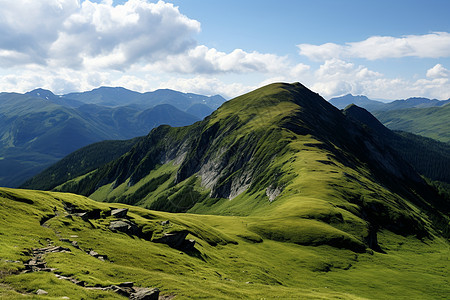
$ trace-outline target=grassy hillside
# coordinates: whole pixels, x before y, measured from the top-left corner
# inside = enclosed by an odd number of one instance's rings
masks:
[[[402,131],[392,131],[386,128],[385,126],[366,110],[355,105],[351,105],[343,110],[343,113],[358,122],[369,128],[374,132],[383,137],[400,157],[412,165],[414,169],[422,175],[433,181],[439,181],[450,185],[450,172],[447,171],[450,169],[450,144],[442,142],[429,138]]]
[[[446,105],[441,107],[421,108],[405,109],[399,110],[374,112],[374,114],[384,125],[393,130],[398,130],[405,131],[431,138],[444,142],[450,143],[450,105]]]
[[[301,245],[300,240],[313,239],[316,232],[322,232],[323,222],[304,217],[274,219],[267,216],[250,217],[179,214],[152,211],[120,204],[99,203],[80,196],[69,194],[0,188],[0,299],[60,299],[65,296],[74,299],[126,299],[117,293],[99,288],[132,281],[135,287],[158,287],[162,295],[179,299],[256,299],[267,298],[296,299],[446,299],[450,291],[448,272],[450,266],[449,243],[436,235],[420,240],[412,236],[402,236],[383,229],[377,239],[386,253],[374,252],[370,250],[359,252],[322,245]],[[185,230],[189,233],[187,239],[195,239],[194,249],[179,250],[162,243],[157,243],[159,237],[165,233],[180,232]],[[135,234],[110,230],[110,224],[118,219],[109,215],[112,208],[129,208],[126,221],[136,226]],[[63,251],[44,254],[40,259],[48,271],[26,272],[25,264],[34,257],[33,250],[42,249],[50,245],[63,247]],[[300,202],[311,212],[327,204],[304,199]],[[267,236],[268,231],[282,233],[277,237]],[[49,293],[40,297],[36,293],[40,289]]]
[[[418,173],[394,151],[383,137],[352,121],[326,101],[300,84],[280,84],[267,86],[229,101],[203,121],[183,128],[160,127],[154,130],[122,157],[91,172],[59,186],[54,190],[72,192],[85,195],[99,201],[138,205],[146,208],[171,212],[259,217],[264,217],[264,222],[252,225],[253,230],[265,238],[307,245],[327,245],[359,251],[367,247],[377,251],[383,251],[377,241],[377,233],[386,229],[398,234],[425,237],[436,231],[447,235],[450,206]],[[279,224],[284,222],[298,229],[294,233]],[[305,222],[315,229],[309,234],[303,230]]]

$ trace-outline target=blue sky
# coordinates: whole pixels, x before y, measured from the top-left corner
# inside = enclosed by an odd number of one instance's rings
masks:
[[[206,94],[221,94],[229,98],[274,81],[300,81],[327,99],[348,93],[363,94],[376,99],[398,99],[416,96],[444,99],[450,98],[450,1],[443,0],[415,1],[372,1],[328,0],[306,1],[297,0],[223,1],[188,0],[159,1],[131,0],[124,1],[52,0],[31,2],[23,0],[12,1],[0,0],[0,66],[0,91],[27,91],[37,87],[49,88],[56,93],[88,90],[101,86],[120,86],[139,91],[147,91],[163,88]]]

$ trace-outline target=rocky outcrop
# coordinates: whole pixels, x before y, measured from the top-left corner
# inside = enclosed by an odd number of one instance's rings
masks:
[[[24,273],[44,271],[49,272],[56,270],[52,268],[48,268],[46,263],[44,259],[44,255],[50,253],[56,253],[60,252],[65,253],[71,252],[71,250],[70,249],[59,246],[50,246],[42,248],[39,248],[33,249],[32,253],[33,255],[31,259],[24,263],[25,269]]]
[[[148,289],[141,289],[130,295],[130,300],[158,300],[159,298],[159,294],[160,292],[158,288]]]

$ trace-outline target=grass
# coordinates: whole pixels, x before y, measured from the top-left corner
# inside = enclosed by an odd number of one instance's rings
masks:
[[[22,264],[8,261],[26,261],[30,256],[30,249],[46,245],[48,239],[57,244],[71,249],[71,253],[55,253],[46,255],[48,266],[57,268],[57,273],[86,281],[88,285],[108,285],[132,280],[136,286],[159,287],[164,295],[176,295],[178,299],[248,299],[296,298],[313,299],[445,299],[450,292],[448,281],[448,270],[450,266],[448,242],[437,237],[421,241],[413,237],[396,235],[389,231],[379,232],[379,243],[388,254],[372,252],[359,252],[323,245],[318,246],[302,245],[301,240],[314,235],[314,228],[320,227],[319,238],[327,229],[331,234],[346,235],[337,229],[318,220],[298,218],[278,220],[260,216],[246,217],[164,213],[118,204],[98,203],[86,198],[71,194],[6,189],[2,188],[0,199],[1,204],[0,251],[0,296],[10,299],[40,298],[33,294],[39,288],[48,291],[49,295],[41,298],[59,298],[65,296],[72,298],[107,299],[121,298],[115,294],[84,289],[67,281],[57,279],[52,272],[21,274]],[[70,203],[83,210],[100,209],[106,212],[110,206],[130,208],[129,217],[140,226],[146,226],[156,233],[163,229],[160,221],[169,220],[169,230],[187,229],[191,233],[188,237],[196,240],[195,252],[186,253],[136,237],[110,231],[108,227],[111,217],[85,222],[80,217],[65,218],[64,203]],[[60,242],[59,238],[75,239],[82,249],[91,249],[109,258],[102,262],[65,242]],[[54,215],[55,208],[59,215],[46,221],[47,227],[40,226],[41,219]],[[324,212],[325,204],[309,208]],[[274,238],[272,234],[280,234],[281,238]]]
[[[32,223],[52,215],[54,207],[62,213],[45,223],[51,228],[40,228],[39,233],[27,232],[37,236],[46,234],[56,244],[60,238],[75,236],[82,249],[93,249],[109,258],[102,262],[73,247],[71,253],[48,255],[47,261],[62,274],[75,277],[92,285],[105,285],[125,281],[134,281],[139,286],[156,286],[166,295],[175,294],[179,299],[296,298],[327,299],[445,298],[448,292],[449,243],[438,234],[439,230],[431,220],[434,198],[426,198],[417,185],[397,177],[394,172],[406,166],[385,158],[388,153],[361,128],[350,122],[327,102],[298,84],[291,85],[275,84],[231,100],[203,121],[184,128],[159,127],[119,159],[58,188],[62,190],[83,191],[99,203],[74,194],[42,193],[39,199],[31,191],[5,190],[5,197],[15,202],[14,209],[29,205],[36,206]],[[104,213],[111,207],[129,207],[129,217],[145,232],[146,239],[110,231],[108,227],[112,219]],[[185,252],[149,241],[167,232],[189,231],[188,239],[196,240],[195,251]],[[103,219],[86,222],[77,217],[65,218],[61,202],[68,202],[85,210],[99,209],[103,211]],[[5,276],[2,282],[20,293],[27,292],[26,281],[16,280],[21,274]],[[19,266],[12,266],[4,271],[14,274]],[[280,191],[273,200],[268,195],[274,190]],[[435,214],[435,218],[446,223],[447,218]],[[14,235],[12,230],[7,237],[15,244]],[[140,205],[142,207],[130,207],[118,202]],[[170,211],[174,213],[152,211],[145,208]],[[28,238],[24,247],[33,247]]]
[[[448,104],[442,107],[418,108],[374,112],[374,114],[384,125],[393,130],[399,130],[413,133],[438,140],[446,143],[450,142],[449,120],[450,116],[450,106]]]

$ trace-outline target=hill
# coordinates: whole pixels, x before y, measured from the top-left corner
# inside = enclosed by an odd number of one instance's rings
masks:
[[[375,115],[384,125],[393,130],[398,130],[412,133],[431,138],[448,143],[450,139],[450,107],[448,104],[450,100],[440,100],[417,97],[404,100],[397,100],[387,103],[371,100],[364,96],[354,96],[349,94],[344,96],[330,99],[329,102],[338,108],[343,109],[347,106],[353,104],[366,109]]]
[[[181,126],[191,124],[200,119],[181,111],[170,105],[157,106],[144,110],[131,107],[119,107],[113,108],[89,105],[83,105],[79,107],[72,107],[68,103],[75,103],[60,98],[48,91],[37,90],[29,94],[5,93],[0,93],[0,186],[6,186],[15,187],[65,156],[70,153],[84,146],[103,140],[129,139],[141,135],[145,135],[153,128],[162,124],[169,124],[175,126]]]
[[[302,244],[311,242],[310,238],[300,236],[276,226],[277,222],[297,222],[298,218],[323,222],[327,225],[317,232],[314,243],[331,245],[356,250],[365,247],[380,250],[376,240],[377,230],[387,229],[397,233],[425,236],[430,232],[419,210],[428,215],[438,230],[448,231],[447,226],[441,227],[450,207],[389,144],[382,136],[354,122],[319,96],[299,84],[273,84],[227,102],[205,120],[183,128],[158,127],[123,156],[91,172],[59,186],[56,190],[82,194],[99,201],[127,203],[163,211],[227,215],[255,216],[272,216],[258,226],[258,230],[263,236],[277,240],[288,240]]]
[[[34,176],[21,185],[22,188],[50,190],[55,186],[91,171],[119,157],[130,150],[138,141],[143,138],[140,137],[128,140],[104,141],[92,144],[73,152],[40,173],[38,175]]]
[[[433,139],[424,137],[406,132],[398,131],[393,132],[387,128],[371,114],[366,110],[355,105],[350,105],[343,110],[343,113],[356,121],[368,126],[372,130],[383,137],[397,154],[410,164],[419,173],[434,181],[440,181],[450,185],[450,174],[448,171],[450,168],[450,145]]]
[[[366,112],[356,107],[350,108],[344,113],[299,83],[292,84],[276,83],[228,101],[204,120],[185,127],[160,126],[141,139],[125,154],[94,170],[58,186],[55,190],[82,193],[102,203],[69,193],[0,189],[0,244],[1,262],[0,295],[6,297],[32,297],[39,289],[48,292],[48,297],[114,298],[124,294],[132,298],[141,288],[159,288],[163,297],[184,299],[213,298],[261,298],[328,299],[445,298],[449,292],[447,270],[449,266],[449,221],[450,203],[422,178],[391,146],[385,136],[394,134]]]
[[[446,105],[437,107],[419,108],[415,108],[398,110],[374,112],[374,114],[384,125],[393,130],[398,130],[405,131],[431,138],[444,142],[450,143],[450,105]]]
[[[0,188],[0,299],[42,299],[67,297],[71,299],[124,299],[140,290],[148,292],[158,287],[161,297],[180,299],[212,298],[217,299],[257,299],[274,297],[288,299],[384,299],[388,298],[433,299],[445,298],[450,291],[447,284],[449,263],[448,241],[436,236],[419,240],[413,237],[397,235],[384,230],[379,233],[379,243],[386,253],[358,252],[326,246],[306,246],[264,237],[257,229],[261,218],[164,213],[120,204],[100,203],[74,194],[43,192]],[[321,228],[321,221],[309,222],[306,218],[290,224],[279,219],[276,224],[278,231],[284,226],[303,235],[310,235]],[[187,245],[181,248],[168,240],[168,235]]]
[[[332,98],[328,101],[339,109],[343,109],[349,105],[354,104],[360,107],[362,107],[370,111],[378,110],[384,108],[385,104],[382,102],[370,99],[365,96],[361,95],[356,96],[349,94],[339,97]]]

